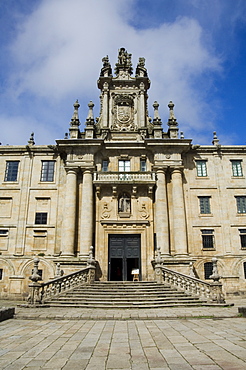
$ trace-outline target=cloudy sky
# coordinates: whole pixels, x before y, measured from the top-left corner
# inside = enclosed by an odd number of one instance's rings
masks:
[[[4,145],[26,144],[33,130],[36,144],[54,144],[56,139],[61,139],[68,130],[73,110],[73,104],[77,98],[81,105],[79,113],[82,127],[87,115],[87,104],[91,99],[95,105],[95,117],[99,112],[99,91],[97,87],[97,81],[102,65],[101,58],[108,55],[113,68],[116,62],[119,48],[124,46],[132,56],[134,71],[139,57],[145,57],[151,84],[149,95],[149,115],[153,117],[152,103],[156,100],[160,103],[160,112],[165,132],[168,115],[167,103],[172,99],[175,104],[175,115],[186,138],[192,138],[194,144],[210,144],[215,130],[221,144],[246,144],[246,0],[32,0],[0,0],[0,142]]]

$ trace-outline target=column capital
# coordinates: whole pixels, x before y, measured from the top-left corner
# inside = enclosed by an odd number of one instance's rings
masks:
[[[154,166],[153,168],[156,172],[157,173],[166,173],[168,168],[168,166],[164,166],[158,167],[160,166]]]
[[[77,174],[78,172],[78,168],[65,167],[65,170],[68,175],[68,173],[72,173]]]
[[[178,173],[181,173],[182,175],[184,168],[184,166],[172,166],[174,167],[170,167],[171,174],[172,173],[176,173],[174,172]]]

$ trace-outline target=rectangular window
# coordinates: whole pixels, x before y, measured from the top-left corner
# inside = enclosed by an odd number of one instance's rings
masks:
[[[108,160],[103,160],[102,163],[102,170],[103,172],[107,172],[108,170]]]
[[[130,160],[119,160],[119,172],[129,172],[130,170]]]
[[[197,162],[196,160],[197,176],[200,177],[206,177],[207,175],[207,170],[206,161],[204,160],[198,160]]]
[[[5,178],[4,181],[17,181],[18,170],[19,162],[20,161],[7,161],[6,164]]]
[[[203,249],[213,249],[214,247],[214,230],[210,230],[209,229],[205,230],[202,230],[202,241]]]
[[[246,229],[241,229],[239,230],[240,234],[241,246],[242,249],[246,249]]]
[[[244,275],[245,280],[246,278],[246,262],[244,262],[243,265]]]
[[[204,264],[204,278],[205,280],[209,279],[212,274],[213,268],[213,263],[211,262],[207,262],[205,263]]]
[[[35,224],[47,224],[47,213],[45,212],[37,212],[35,216]]]
[[[237,208],[237,213],[241,214],[245,214],[246,212],[246,196],[236,196]]]
[[[199,197],[200,205],[200,213],[203,214],[209,214],[211,213],[210,204],[210,197],[208,196],[202,196],[204,197]]]
[[[8,234],[8,230],[4,229],[0,229],[0,236],[7,236]]]
[[[42,161],[41,179],[42,182],[52,182],[54,179],[54,171],[55,161]]]
[[[3,278],[3,269],[0,269],[0,280],[4,279]]]
[[[144,159],[140,159],[140,171],[145,172],[147,169],[146,160]]]
[[[231,160],[232,166],[232,175],[235,177],[241,177],[243,176],[242,169],[242,165],[241,160]]]

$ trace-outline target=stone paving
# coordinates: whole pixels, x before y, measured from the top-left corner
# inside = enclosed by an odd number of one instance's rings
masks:
[[[166,369],[179,370],[193,369],[200,370],[213,370],[217,369],[242,370],[246,368],[246,319],[238,316],[238,306],[244,305],[245,301],[240,300],[233,307],[179,308],[173,308],[144,311],[140,310],[105,310],[100,312],[87,309],[82,313],[75,309],[33,309],[17,307],[15,319],[5,321],[0,323],[0,369],[12,370],[29,369],[59,369],[74,370],[79,369],[94,370],[119,370],[145,370],[149,369],[162,370]],[[6,301],[5,307],[12,303]],[[0,300],[0,305],[5,305]]]

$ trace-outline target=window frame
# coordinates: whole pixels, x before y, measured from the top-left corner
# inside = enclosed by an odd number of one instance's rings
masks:
[[[48,221],[48,212],[36,212],[35,215],[35,225],[47,225]]]
[[[204,278],[205,280],[209,280],[209,276],[213,275],[212,274],[213,268],[213,263],[211,262],[205,262],[204,265]]]
[[[147,163],[146,159],[142,158],[140,158],[140,171],[142,172],[146,172],[147,170]]]
[[[3,273],[3,268],[0,268],[0,281],[4,280],[3,279],[4,271]]]
[[[246,248],[246,229],[239,229],[239,233],[241,245],[241,249],[245,250]]]
[[[241,215],[246,214],[246,196],[242,196],[244,195],[240,196],[235,196],[236,200],[237,209],[237,213]]]
[[[11,160],[7,160],[6,163],[5,173],[4,180],[6,182],[17,182],[18,180],[19,165],[20,161]],[[11,168],[12,163],[17,165],[17,168]]]
[[[102,172],[108,172],[108,168],[109,162],[107,159],[103,159],[102,162]]]
[[[242,160],[231,160],[232,170],[232,176],[235,177],[243,177],[242,164]]]
[[[196,165],[197,177],[206,177],[208,176],[207,167],[207,160],[196,160]]]
[[[118,171],[121,172],[130,172],[131,168],[131,166],[130,159],[119,159],[118,162]],[[126,165],[127,163],[127,167]]]
[[[55,174],[55,160],[42,160],[41,163],[41,172],[40,181],[43,182],[54,182]],[[47,168],[44,167],[45,164],[47,164]],[[52,165],[50,169],[50,165],[51,165],[52,163],[53,167],[52,169]]]
[[[209,214],[211,214],[211,206],[210,202],[211,196],[198,196],[199,200],[199,206],[200,214],[204,215]]]
[[[214,229],[203,229],[201,230],[202,242],[202,250],[215,250],[215,242],[214,233]]]

